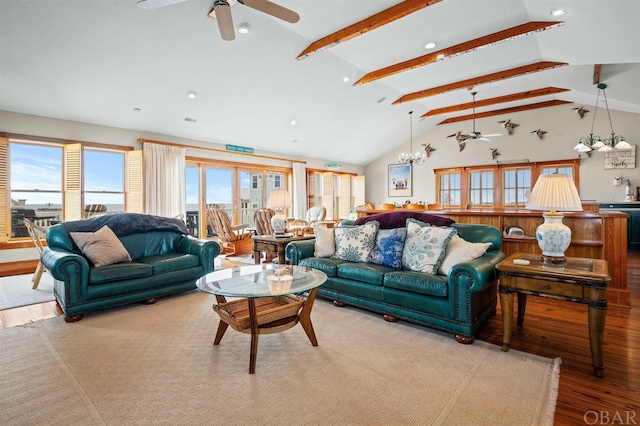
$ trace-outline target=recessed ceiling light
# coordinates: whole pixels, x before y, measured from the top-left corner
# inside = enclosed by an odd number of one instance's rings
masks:
[[[343,82],[347,83],[348,82],[352,79],[351,78],[349,75],[347,75],[343,77]]]
[[[437,45],[437,44],[433,42],[430,42],[425,44],[425,49],[432,49],[436,47]]]
[[[238,25],[238,32],[241,34],[248,34],[251,30],[252,26],[248,23],[244,22]]]
[[[554,16],[562,16],[566,14],[566,11],[561,9],[553,9],[549,12]]]
[[[195,99],[196,97],[196,93],[194,91],[191,91],[187,92],[186,96],[190,99]]]
[[[294,119],[293,118],[290,122],[290,123],[292,126],[296,125],[297,121]]]

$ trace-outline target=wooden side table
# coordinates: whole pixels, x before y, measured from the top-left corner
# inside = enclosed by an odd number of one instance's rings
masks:
[[[517,326],[523,326],[527,294],[580,303],[588,305],[588,317],[590,345],[595,376],[601,378],[604,370],[602,352],[604,325],[607,306],[606,291],[610,279],[607,261],[600,259],[574,258],[567,257],[564,266],[549,266],[542,263],[541,254],[532,254],[514,253],[496,266],[500,277],[499,291],[503,320],[503,338],[502,351],[509,351],[512,332],[514,293],[518,293],[518,307]],[[529,264],[515,264],[514,259],[527,260]]]
[[[261,252],[277,253],[279,264],[284,265],[286,260],[285,257],[285,248],[288,243],[292,241],[312,239],[316,237],[312,235],[306,236],[291,236],[282,238],[280,237],[275,237],[271,235],[265,235],[257,236],[252,236],[253,240],[253,246],[254,260],[255,264],[260,264]]]

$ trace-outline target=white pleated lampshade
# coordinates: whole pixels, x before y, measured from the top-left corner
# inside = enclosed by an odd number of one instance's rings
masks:
[[[556,210],[563,211],[582,211],[582,204],[575,185],[571,176],[564,174],[544,174],[539,176],[529,197],[526,207],[526,209],[548,211]]]

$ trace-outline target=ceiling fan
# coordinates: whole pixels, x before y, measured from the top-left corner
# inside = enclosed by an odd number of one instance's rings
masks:
[[[502,136],[502,134],[490,134],[484,135],[480,132],[476,131],[475,124],[475,96],[478,92],[472,92],[473,102],[473,114],[472,112],[473,120],[473,131],[468,134],[469,135],[469,139],[475,139],[485,141],[491,141],[490,137]]]
[[[230,9],[230,5],[236,2],[257,10],[290,23],[294,23],[298,22],[300,18],[297,13],[289,9],[267,0],[215,0],[212,8],[208,15],[209,17],[217,19],[220,32],[222,39],[229,41],[235,39],[235,34],[233,22]],[[186,0],[141,0],[137,2],[138,9],[151,10],[179,3]]]

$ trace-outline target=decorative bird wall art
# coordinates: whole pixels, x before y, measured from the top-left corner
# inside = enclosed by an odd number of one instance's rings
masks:
[[[519,126],[519,124],[513,123],[512,124],[511,120],[505,120],[497,122],[501,124],[508,132],[508,135],[512,135],[515,128]]]
[[[426,157],[428,158],[432,152],[436,150],[436,149],[430,146],[430,144],[422,144],[425,148],[424,147],[426,153]]]
[[[581,119],[583,118],[585,114],[589,112],[589,110],[587,110],[582,106],[574,108],[573,108],[579,115]]]
[[[470,138],[471,137],[467,134],[462,134],[460,130],[454,134],[447,136],[448,138],[455,137],[456,141],[458,142],[459,148],[459,152],[463,151],[466,144],[466,140]]]
[[[538,129],[533,131],[530,133],[535,133],[541,140],[545,137],[544,136],[547,132],[540,129]]]
[[[491,155],[493,160],[495,160],[498,156],[502,155],[498,152],[498,149],[496,148],[489,148],[491,151]]]

